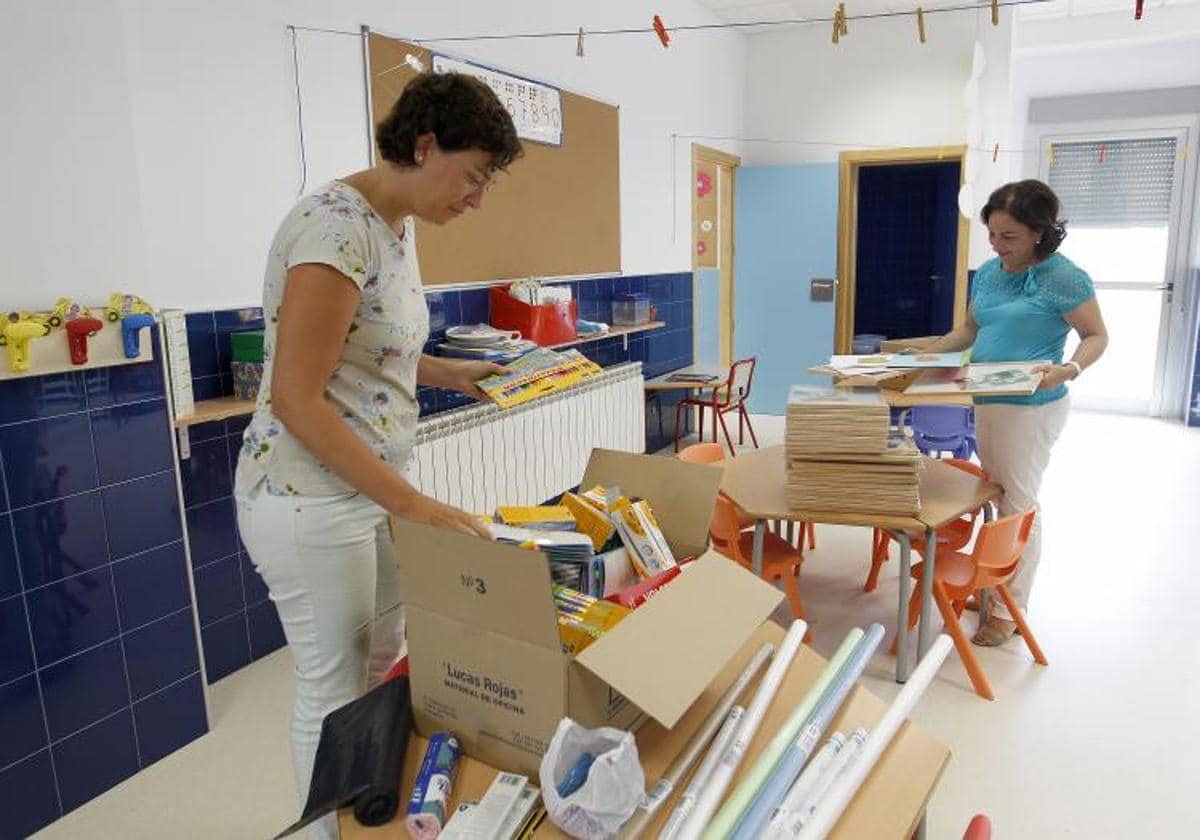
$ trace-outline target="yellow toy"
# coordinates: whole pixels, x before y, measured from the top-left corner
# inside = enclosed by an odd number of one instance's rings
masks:
[[[81,317],[91,317],[91,312],[87,307],[77,303],[68,298],[59,298],[56,302],[54,309],[50,312],[46,320],[50,327],[56,328],[62,326],[66,322]]]
[[[29,342],[37,338],[43,337],[51,331],[48,323],[32,318],[21,317],[29,313],[12,312],[0,329],[10,369],[15,372],[22,372],[30,368]]]

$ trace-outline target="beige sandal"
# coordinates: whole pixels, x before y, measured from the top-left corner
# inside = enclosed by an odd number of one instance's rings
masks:
[[[1008,641],[1014,634],[1016,630],[1015,622],[993,616],[987,619],[980,627],[972,639],[972,643],[979,646],[992,647],[1001,645]]]

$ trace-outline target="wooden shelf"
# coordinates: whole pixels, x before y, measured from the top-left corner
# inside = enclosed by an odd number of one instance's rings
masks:
[[[212,422],[254,413],[256,402],[252,400],[244,400],[230,396],[196,402],[194,413],[176,419],[174,423],[177,428],[184,428],[203,423]],[[571,341],[549,346],[549,349],[560,349],[585,343],[617,337],[626,337],[632,334],[665,328],[666,322],[656,321],[636,326],[612,327],[609,332],[602,335],[586,336]]]
[[[194,413],[175,419],[176,428],[184,428],[199,424],[218,421],[234,417],[252,414],[256,406],[256,400],[245,400],[232,396],[226,396],[197,402]]]
[[[627,337],[632,334],[650,331],[666,327],[666,322],[658,321],[654,321],[635,326],[614,326],[606,333],[583,336],[570,341],[547,346],[547,349],[560,349],[574,346],[585,343],[619,337]]]

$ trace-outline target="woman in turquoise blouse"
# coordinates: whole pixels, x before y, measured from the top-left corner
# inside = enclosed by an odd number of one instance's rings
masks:
[[[976,432],[982,466],[1005,491],[998,505],[1002,516],[1037,508],[1037,494],[1053,445],[1065,424],[1069,408],[1066,383],[1080,375],[1103,354],[1109,339],[1089,275],[1057,251],[1066,233],[1056,194],[1043,182],[1027,180],[1004,185],[993,193],[982,210],[981,219],[988,228],[990,244],[998,256],[979,267],[974,280],[966,321],[926,349],[930,352],[971,349],[971,359],[978,362],[1047,360],[1039,389],[1030,396],[977,398],[976,403]],[[1041,532],[1039,513],[1019,569],[1009,586],[1021,610],[1025,610],[1040,558]],[[972,641],[988,647],[1001,644],[1013,635],[1015,627],[1003,604],[995,604]],[[1073,328],[1082,340],[1070,360],[1063,361],[1065,339]]]

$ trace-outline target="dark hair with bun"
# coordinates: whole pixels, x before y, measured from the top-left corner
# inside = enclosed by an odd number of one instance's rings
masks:
[[[429,133],[435,135],[438,146],[446,151],[481,150],[490,154],[492,169],[503,170],[523,153],[511,116],[488,85],[468,75],[456,73],[423,73],[409,82],[387,116],[376,127],[376,140],[382,159],[402,165],[413,165],[415,144],[418,136]]]
[[[981,211],[980,217],[986,226],[991,214],[997,210],[1005,212],[1022,224],[1036,231],[1041,237],[1034,250],[1038,259],[1045,259],[1057,250],[1066,236],[1065,220],[1057,218],[1060,208],[1059,199],[1050,187],[1041,181],[1030,179],[1007,184],[994,191]]]

